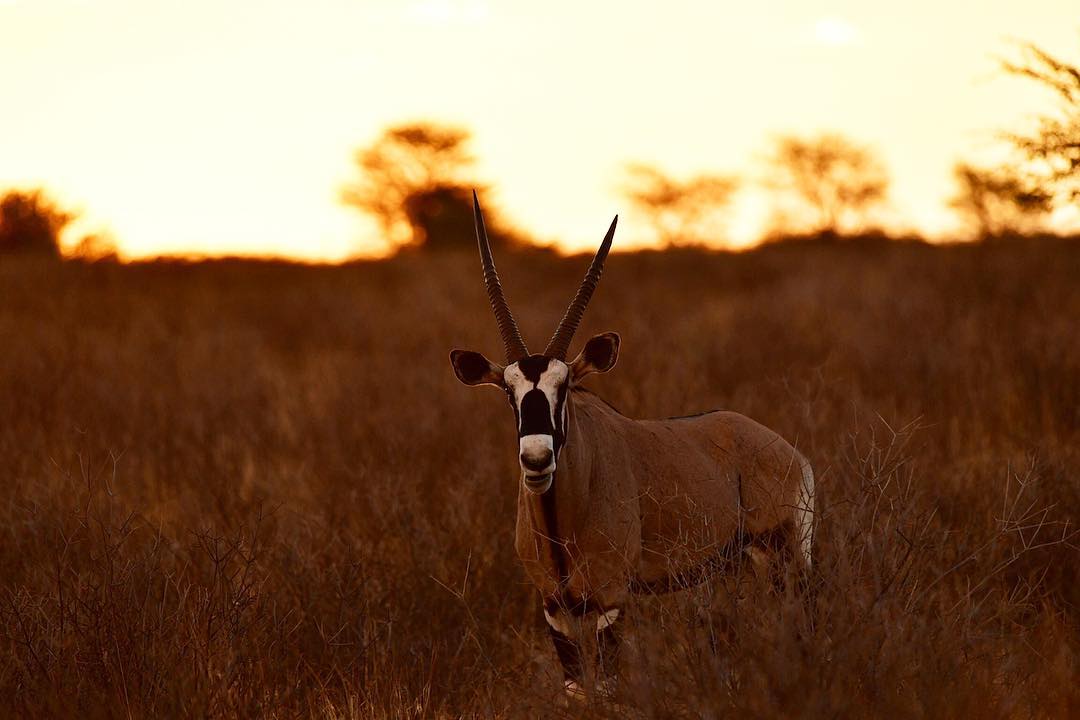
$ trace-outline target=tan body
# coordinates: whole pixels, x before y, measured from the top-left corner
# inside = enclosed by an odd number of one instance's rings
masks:
[[[752,537],[777,530],[787,534],[793,549],[801,543],[808,553],[813,489],[809,465],[793,447],[773,431],[738,413],[718,411],[691,417],[636,421],[622,415],[595,395],[577,388],[570,391],[567,439],[550,493],[555,527],[547,527],[551,514],[543,512],[544,497],[520,489],[515,546],[530,578],[545,598],[560,597],[563,605],[584,601],[595,610],[622,606],[632,587],[662,587],[707,565],[743,533]]]

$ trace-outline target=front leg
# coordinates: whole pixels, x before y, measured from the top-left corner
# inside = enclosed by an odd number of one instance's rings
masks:
[[[620,645],[621,627],[620,618],[622,613],[620,608],[615,607],[600,611],[597,616],[596,623],[597,644],[596,653],[597,668],[599,677],[599,688],[602,695],[611,695],[618,668],[618,657]]]
[[[581,700],[585,699],[584,684],[584,670],[580,644],[576,639],[579,635],[582,618],[574,617],[553,602],[545,604],[544,613],[552,640],[564,674],[564,688],[568,696]],[[601,695],[610,695],[617,670],[621,630],[620,618],[622,613],[620,607],[597,611],[595,615],[596,645],[596,667],[598,678],[598,689]],[[591,613],[587,618],[592,619]]]
[[[544,614],[554,646],[564,674],[564,688],[568,696],[577,699],[584,699],[584,677],[580,646],[578,642],[570,636],[574,634],[570,622],[570,616],[554,602],[545,603]]]

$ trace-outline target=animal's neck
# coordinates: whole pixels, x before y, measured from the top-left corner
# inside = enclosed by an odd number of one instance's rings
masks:
[[[557,468],[552,488],[543,495],[528,498],[534,507],[533,520],[536,531],[558,543],[572,543],[579,530],[590,522],[591,501],[597,476],[595,472],[597,435],[600,429],[599,424],[612,419],[600,416],[610,415],[616,419],[625,419],[598,398],[584,391],[570,391],[567,400],[568,412],[566,438],[557,461]]]
[[[557,462],[557,468],[551,489],[542,495],[531,494],[522,485],[519,489],[517,551],[543,594],[559,597],[573,573],[582,569],[582,556],[590,551],[587,543],[599,537],[615,537],[626,529],[617,510],[603,504],[602,498],[611,496],[609,469],[618,475],[617,482],[632,482],[623,455],[625,447],[621,439],[633,421],[624,417],[597,397],[585,391],[571,391],[568,400],[567,437]],[[637,516],[637,510],[626,504],[619,506]]]
[[[592,476],[592,420],[581,406],[581,395],[572,391],[567,396],[568,415],[565,441],[557,462],[557,471],[552,489],[554,505],[558,520],[557,532],[561,539],[569,539],[577,527],[585,520],[584,515],[588,511]]]

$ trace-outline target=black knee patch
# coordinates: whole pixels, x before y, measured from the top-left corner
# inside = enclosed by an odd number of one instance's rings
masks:
[[[617,618],[597,633],[597,664],[602,675],[611,677],[617,669],[618,658],[621,636],[621,618]]]
[[[583,670],[579,645],[564,634],[549,625],[549,631],[558,657],[564,673],[564,679],[573,681],[579,685],[583,683]]]

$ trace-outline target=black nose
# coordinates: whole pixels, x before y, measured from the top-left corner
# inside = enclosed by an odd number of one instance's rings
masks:
[[[552,452],[546,449],[541,455],[535,456],[522,454],[520,459],[523,466],[527,469],[539,472],[544,470],[550,465],[552,458]]]

